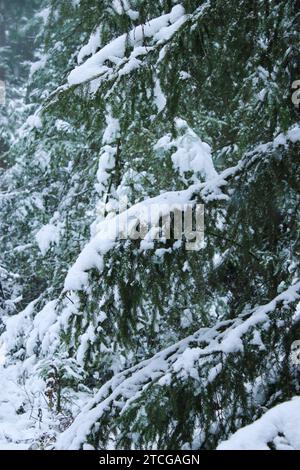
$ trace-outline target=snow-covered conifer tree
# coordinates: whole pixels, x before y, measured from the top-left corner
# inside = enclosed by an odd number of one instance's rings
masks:
[[[0,215],[1,268],[9,280],[18,277],[17,311],[4,310],[1,343],[6,349],[6,375],[12,374],[28,391],[22,402],[24,434],[32,436],[33,446],[62,449],[102,448],[131,449],[211,449],[243,446],[247,437],[283,413],[293,413],[296,401],[288,401],[299,392],[299,370],[290,358],[291,344],[300,337],[299,308],[299,179],[297,175],[300,136],[299,111],[290,98],[299,67],[299,25],[296,1],[265,0],[232,2],[225,0],[94,0],[48,1],[38,16],[43,26],[27,89],[30,109],[9,151],[10,167],[1,174]],[[136,229],[145,223],[145,207],[159,206],[162,217],[168,216],[165,208],[176,204],[205,205],[205,238],[200,250],[188,250],[188,239],[172,237],[153,239],[149,230],[143,240],[116,236],[112,230],[116,223],[122,233],[127,217]],[[271,436],[267,431],[258,445],[272,448],[293,446],[297,439],[287,436],[284,428]],[[26,416],[43,409],[43,419],[38,432]],[[158,217],[153,231],[160,229]]]

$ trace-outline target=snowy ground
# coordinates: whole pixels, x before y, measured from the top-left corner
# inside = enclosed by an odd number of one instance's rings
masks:
[[[2,366],[0,366],[0,446],[0,450],[11,450],[15,449],[20,450],[28,449],[33,441],[37,433],[36,421],[30,416],[32,410],[29,410],[22,414],[18,414],[23,409],[20,409],[21,405],[27,400],[26,391],[17,383],[17,373],[18,367],[13,366],[6,369]]]
[[[20,363],[15,365],[11,365],[5,368],[2,363],[0,366],[0,450],[6,450],[51,449],[57,437],[64,429],[67,422],[66,416],[57,414],[50,411],[44,392],[45,388],[45,383],[36,372],[25,379],[24,366]],[[87,394],[78,392],[77,403],[70,398],[70,408],[74,417],[78,413],[82,404],[87,398]],[[0,361],[3,362],[3,359],[0,352]],[[24,380],[20,379],[24,374]]]

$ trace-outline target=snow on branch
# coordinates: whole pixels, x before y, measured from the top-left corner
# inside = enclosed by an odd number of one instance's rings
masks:
[[[278,405],[269,410],[259,419],[253,423],[239,430],[231,436],[228,440],[223,442],[218,446],[217,450],[300,450],[300,397],[296,397],[291,400]]]
[[[156,144],[154,148],[177,146],[177,151],[173,156],[173,164],[179,166],[182,171],[196,167],[195,170],[205,172],[206,180],[203,184],[199,182],[191,185],[188,189],[181,191],[171,191],[146,200],[134,205],[130,208],[114,217],[103,220],[97,227],[97,233],[81,252],[76,262],[70,269],[65,280],[64,291],[71,291],[82,290],[88,281],[88,271],[95,267],[101,272],[104,266],[103,256],[116,246],[118,239],[117,234],[125,233],[125,227],[129,220],[132,225],[145,224],[148,214],[146,209],[153,204],[162,207],[161,216],[165,216],[164,210],[168,211],[171,206],[182,205],[193,202],[197,193],[202,201],[206,203],[219,200],[227,200],[228,196],[222,192],[221,188],[226,186],[229,180],[247,169],[259,160],[262,153],[267,153],[277,148],[278,142],[296,142],[300,135],[299,129],[294,126],[286,134],[276,137],[274,141],[260,145],[250,152],[246,153],[243,159],[235,166],[226,169],[219,174],[215,171],[211,157],[206,145],[199,140],[195,133],[190,130],[191,135],[187,134],[173,143],[164,137]],[[184,167],[190,152],[194,159],[188,162],[188,166]],[[182,161],[182,153],[186,160]]]
[[[125,74],[129,71],[138,67],[140,62],[137,57],[147,54],[153,46],[162,44],[170,39],[178,29],[183,24],[187,21],[188,17],[185,13],[184,8],[180,5],[176,5],[169,14],[163,15],[151,20],[145,24],[137,26],[127,34],[126,33],[113,40],[81,65],[77,66],[70,74],[67,81],[71,85],[77,85],[92,80],[97,77],[102,76],[106,77],[112,73],[115,64],[119,69],[119,74]],[[126,50],[129,47],[131,51],[130,57],[126,57]],[[112,67],[106,65],[107,60],[112,63]],[[150,43],[144,46],[145,39]]]
[[[227,195],[222,192],[221,188],[225,187],[231,179],[236,177],[242,172],[248,170],[249,166],[260,160],[261,155],[274,149],[274,141],[257,146],[253,151],[246,154],[244,158],[235,166],[226,169],[222,172],[204,182],[191,185],[187,190],[168,192],[135,205],[113,218],[106,219],[99,223],[96,229],[96,234],[81,252],[76,262],[70,269],[65,280],[64,290],[65,294],[62,298],[66,296],[66,291],[71,291],[68,295],[72,300],[65,299],[66,304],[63,310],[64,314],[58,317],[56,313],[51,314],[54,323],[46,328],[38,326],[44,316],[44,309],[37,314],[33,330],[32,323],[35,316],[35,308],[39,299],[32,303],[23,311],[11,317],[6,320],[6,331],[1,338],[8,350],[12,349],[20,337],[27,337],[25,348],[29,356],[37,337],[41,341],[43,354],[46,354],[49,344],[55,345],[57,336],[62,322],[66,322],[72,310],[76,311],[77,300],[76,291],[83,289],[88,279],[88,271],[95,267],[102,270],[104,265],[103,256],[118,245],[115,234],[111,232],[114,224],[122,227],[122,223],[127,219],[131,219],[133,223],[142,220],[145,205],[158,204],[163,208],[168,204],[181,204],[190,203],[196,194],[205,203],[212,201],[228,199]],[[285,142],[297,142],[300,137],[298,126],[293,126],[285,135]],[[245,327],[246,323],[242,322],[241,328]],[[279,141],[279,137],[274,140]]]
[[[88,283],[88,271],[93,268],[97,268],[101,272],[104,266],[103,260],[103,256],[116,246],[120,234],[125,234],[129,226],[135,227],[139,221],[142,224],[148,220],[148,208],[151,206],[161,207],[160,214],[157,214],[157,225],[159,222],[159,216],[164,217],[169,211],[171,206],[181,205],[190,202],[194,193],[198,190],[197,185],[193,185],[186,190],[180,191],[170,191],[156,197],[148,199],[140,203],[134,205],[125,211],[112,218],[110,217],[100,222],[97,228],[97,233],[81,252],[76,262],[70,269],[65,280],[64,291],[81,290]]]
[[[81,290],[87,285],[88,279],[88,271],[95,268],[102,272],[104,265],[103,258],[110,250],[114,248],[120,238],[119,234],[126,234],[129,226],[136,227],[138,224],[146,226],[149,219],[149,212],[150,208],[159,207],[159,211],[155,214],[152,210],[151,217],[152,224],[159,226],[159,220],[169,214],[170,208],[182,207],[187,204],[196,203],[194,196],[198,193],[203,201],[223,200],[229,197],[221,192],[221,187],[227,185],[226,178],[232,175],[232,171],[226,170],[225,172],[215,176],[204,183],[196,183],[191,186],[187,190],[166,192],[160,195],[143,201],[134,205],[128,209],[113,217],[109,217],[99,223],[96,229],[97,233],[81,252],[76,262],[70,269],[65,280],[64,291],[72,291]]]
[[[163,49],[163,47],[172,41],[176,34],[184,25],[188,24],[192,25],[198,21],[210,6],[210,0],[207,0],[204,4],[197,8],[195,12],[191,14],[186,14],[183,6],[179,4],[175,5],[169,13],[153,19],[132,29],[129,33],[125,33],[114,39],[103,47],[84,62],[80,64],[71,71],[68,77],[68,82],[58,88],[48,96],[47,102],[51,104],[52,97],[56,102],[57,96],[77,86],[90,82],[90,88],[91,92],[96,92],[103,82],[109,80],[116,80],[128,74],[142,66],[146,57],[150,54]],[[95,39],[100,31],[99,28],[94,31],[87,45],[82,48],[79,54],[79,62],[81,62],[88,52],[94,52],[96,47],[95,44],[100,44],[99,40]],[[44,107],[46,110],[49,104]]]
[[[269,314],[274,311],[279,304],[286,306],[299,299],[300,281],[279,295],[266,305],[256,307],[250,312],[242,314],[235,319],[220,322],[211,328],[202,328],[192,335],[158,353],[151,358],[140,363],[116,375],[101,387],[97,394],[83,409],[74,422],[59,438],[56,444],[56,449],[79,449],[92,431],[94,425],[106,415],[122,414],[130,405],[140,397],[145,390],[153,384],[161,382],[162,386],[168,376],[174,375],[182,379],[195,376],[197,366],[203,369],[206,364],[210,370],[205,370],[205,375],[203,379],[207,384],[213,382],[224,366],[227,354],[243,350],[242,338],[260,325],[268,326]],[[211,360],[217,355],[221,355],[220,360]]]

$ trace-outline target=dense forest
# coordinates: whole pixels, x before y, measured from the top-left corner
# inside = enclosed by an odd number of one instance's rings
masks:
[[[85,450],[114,449],[211,450],[220,449],[300,449],[300,327],[299,228],[300,187],[299,166],[300,136],[300,0],[180,0],[0,0],[0,77],[2,89],[0,108],[0,415],[0,449]],[[194,222],[189,233],[175,231],[175,211],[181,209],[195,218],[202,207],[201,243],[191,244]],[[154,213],[150,227],[147,214]]]

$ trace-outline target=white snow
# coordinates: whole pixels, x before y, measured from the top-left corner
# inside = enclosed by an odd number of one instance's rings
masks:
[[[120,125],[119,120],[115,118],[110,114],[108,114],[106,118],[107,126],[103,135],[103,139],[102,140],[103,144],[110,144],[116,140],[120,135]]]
[[[295,143],[300,141],[300,125],[296,123],[290,127],[287,132],[283,132],[279,134],[271,141],[266,143],[260,144],[254,148],[251,152],[248,152],[247,156],[250,157],[256,154],[261,153],[266,153],[270,150],[275,150],[279,147],[282,146],[286,147],[290,142]]]
[[[175,121],[176,126],[178,130],[182,135],[172,141],[169,134],[161,138],[154,146],[154,150],[158,151],[161,150],[163,151],[171,149],[173,147],[177,147],[177,151],[171,155],[174,168],[178,170],[184,182],[186,182],[186,174],[190,172],[193,174],[192,179],[194,183],[199,182],[200,175],[206,181],[215,181],[218,176],[213,163],[210,146],[201,140],[199,136],[189,127],[186,121],[178,117]]]
[[[177,119],[176,124],[179,129],[185,129],[185,134],[174,142],[177,147],[177,151],[171,156],[174,167],[178,169],[181,176],[184,177],[185,172],[192,172],[194,175],[194,182],[198,180],[197,173],[207,180],[211,180],[217,177],[217,173],[214,167],[211,155],[211,149],[209,145],[201,140],[193,130],[187,126],[187,123],[181,119]]]
[[[57,244],[59,243],[59,239],[60,233],[59,227],[53,224],[48,224],[44,226],[36,233],[35,237],[42,255],[44,256],[50,248],[51,244]]]
[[[226,441],[222,442],[218,447],[218,450],[270,450],[268,443],[272,443],[277,450],[300,450],[300,397],[296,397],[290,401],[278,405],[268,411],[259,419],[253,423],[239,430]]]
[[[129,59],[137,56],[134,52],[135,48],[140,48],[143,44],[145,38],[152,39],[153,44],[158,44],[162,41],[168,41],[180,26],[186,21],[187,17],[184,13],[184,8],[180,5],[175,5],[170,13],[151,20],[145,24],[135,27],[127,34],[123,34],[110,42],[84,62],[83,64],[78,66],[69,74],[68,81],[69,85],[77,85],[96,78],[110,71],[110,68],[104,64],[108,61],[118,64],[122,64],[125,57],[126,44],[131,46],[133,54]],[[79,55],[79,62],[87,55],[91,53],[97,48],[100,43],[98,39],[97,30],[85,47],[86,48],[82,48]]]
[[[28,331],[32,325],[32,317],[34,310],[35,305],[37,304],[38,300],[35,300],[27,305],[27,307],[21,312],[15,315],[7,317],[5,320],[6,328],[4,332],[1,337],[1,346],[4,351],[9,351],[14,348],[17,343],[18,345],[18,339],[23,337]]]
[[[5,345],[3,343],[0,347],[0,367],[5,363],[6,353]]]
[[[41,18],[44,23],[44,25],[46,25],[50,16],[51,10],[51,8],[49,7],[47,7],[43,9],[36,14],[36,17]]]
[[[91,344],[95,341],[96,335],[94,329],[94,327],[90,324],[87,329],[85,333],[83,333],[80,337],[80,345],[77,351],[76,358],[77,362],[82,366],[84,366],[84,362],[85,354],[88,348],[90,342]]]
[[[51,158],[50,153],[49,153],[44,150],[39,150],[41,151],[37,151],[36,154],[37,160],[43,172],[44,171],[48,168]]]
[[[28,117],[25,125],[28,126],[29,129],[38,129],[42,128],[42,122],[40,118],[37,113]]]
[[[32,63],[30,67],[30,78],[38,71],[46,66],[48,58],[48,55],[44,54],[46,55],[41,56],[38,61]]]
[[[32,360],[21,363],[20,361],[16,364],[10,364],[8,360],[6,365],[0,365],[0,450],[29,450],[33,444],[37,449],[39,441],[43,441],[43,448],[48,445],[48,449],[52,449],[53,441],[51,438],[55,438],[58,432],[58,417],[56,413],[51,413],[44,394],[46,385],[44,380],[40,376],[41,371],[39,366]],[[88,397],[87,393],[79,392],[68,397],[72,399],[71,412],[76,415]],[[41,419],[38,418],[38,410],[41,409]]]
[[[136,11],[131,9],[130,4],[127,0],[112,0],[112,5],[114,9],[117,14],[121,15],[125,14],[130,17],[133,21],[138,19],[139,15],[140,14]]]
[[[78,64],[81,64],[86,56],[88,56],[92,54],[95,54],[98,49],[101,45],[101,29],[99,26],[91,35],[89,41],[86,45],[82,47],[78,54]]]
[[[300,126],[297,124],[296,124],[289,129],[287,133],[287,140],[292,142],[293,143],[299,142],[300,140]]]
[[[39,312],[38,312],[33,321],[33,327],[28,339],[26,343],[26,352],[29,357],[34,354],[34,350],[37,343],[39,340],[41,343],[41,350],[45,353],[56,338],[57,340],[57,333],[54,328],[54,336],[52,326],[55,322],[57,316],[55,308],[57,304],[57,300],[53,300],[45,305],[45,307]]]
[[[156,77],[154,91],[155,103],[157,107],[158,111],[158,113],[162,112],[166,106],[167,101],[165,96],[161,88],[160,80],[157,78]]]
[[[110,177],[109,171],[113,169],[115,165],[115,158],[117,150],[116,142],[120,135],[120,127],[119,120],[115,118],[111,115],[111,110],[108,110],[108,115],[107,113],[106,120],[107,126],[104,132],[102,140],[103,145],[101,151],[98,168],[97,174],[97,178],[96,189],[101,197],[105,191],[108,182]]]

